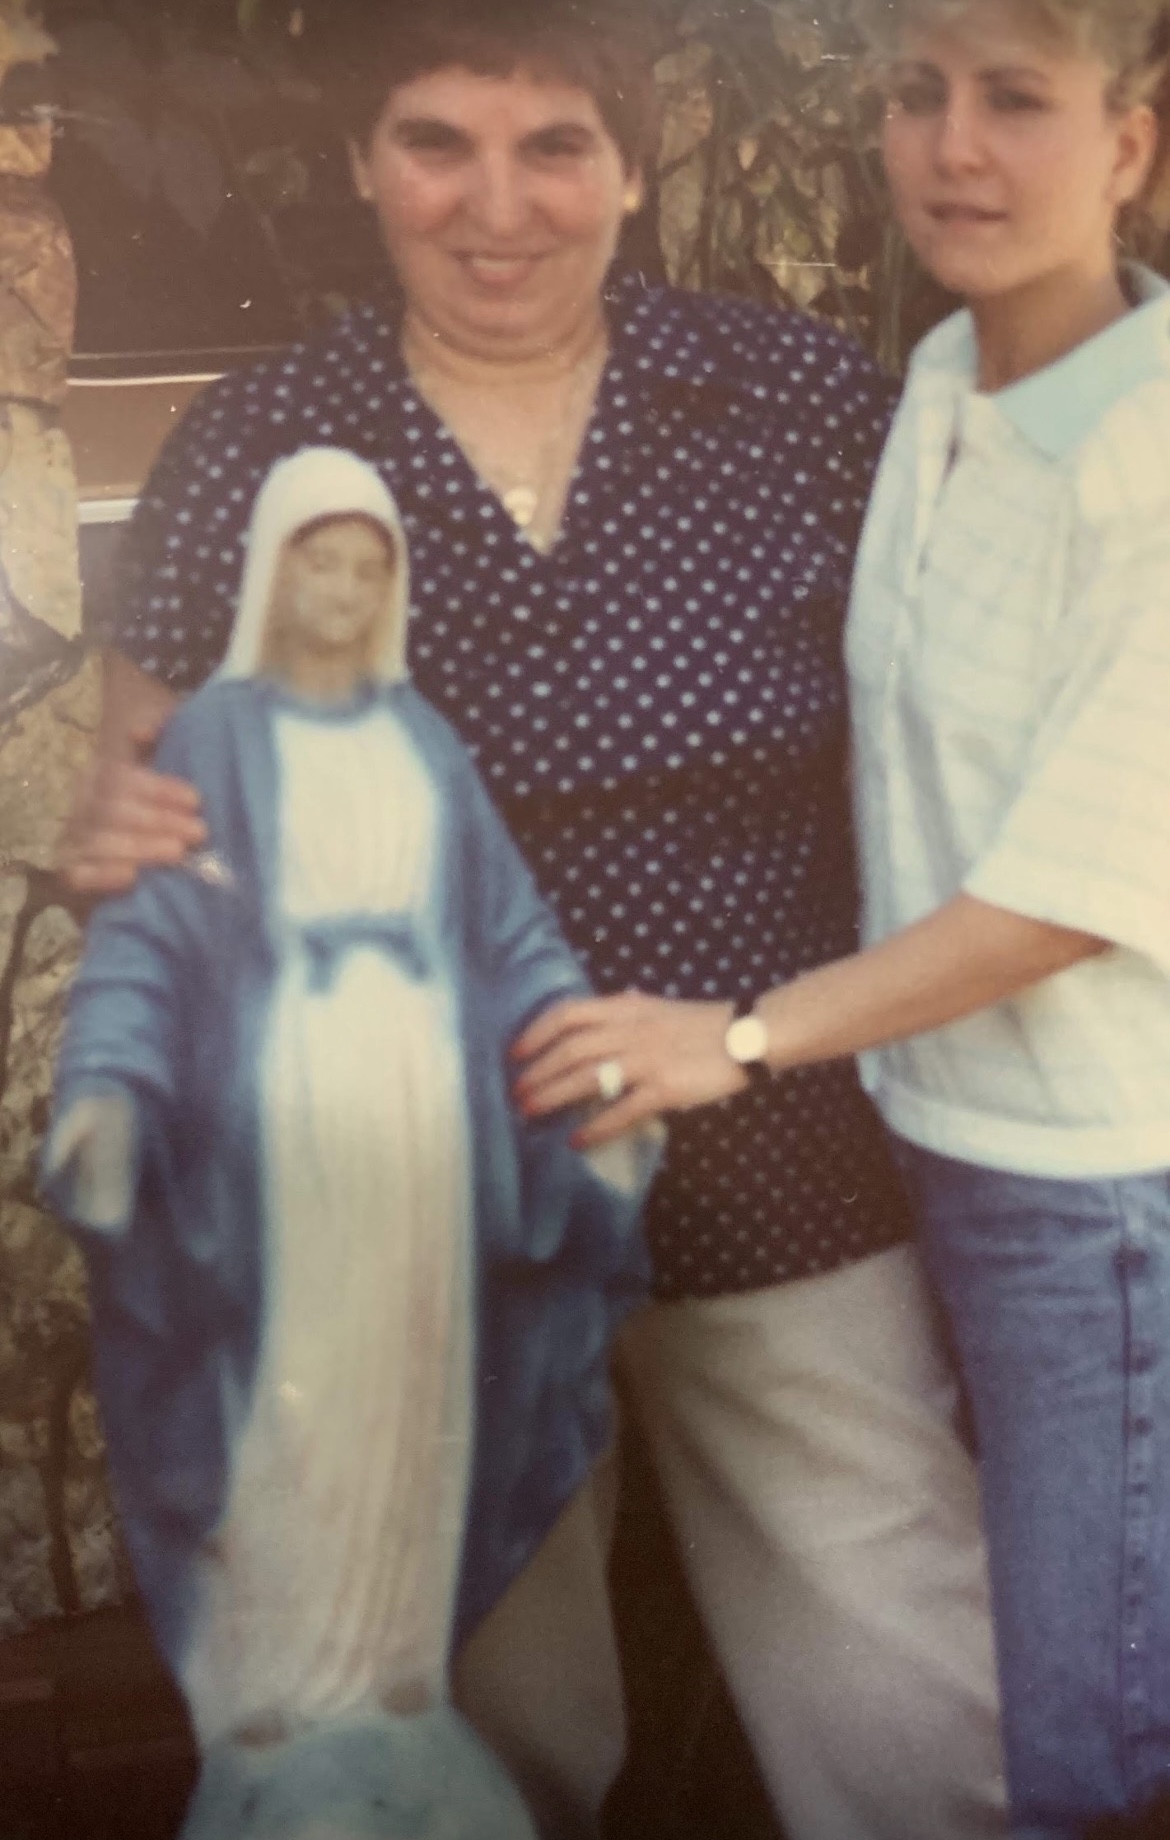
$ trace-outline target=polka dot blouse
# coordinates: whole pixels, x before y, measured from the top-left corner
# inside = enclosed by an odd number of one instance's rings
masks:
[[[751,996],[855,944],[855,902],[846,782],[841,636],[855,537],[891,406],[890,388],[866,357],[826,325],[744,303],[624,283],[608,299],[613,346],[556,545],[543,555],[526,542],[404,373],[393,311],[364,305],[309,342],[211,386],[169,442],[145,490],[125,546],[115,646],[179,692],[196,688],[223,655],[242,564],[242,537],[257,486],[273,460],[308,443],[344,444],[376,465],[399,501],[410,541],[413,583],[411,661],[416,683],[460,732],[597,987],[726,1000]],[[829,1270],[903,1238],[906,1214],[880,1130],[850,1063],[835,1063],[754,1086],[740,1097],[672,1120],[669,1153],[646,1217],[663,1297],[747,1290]]]

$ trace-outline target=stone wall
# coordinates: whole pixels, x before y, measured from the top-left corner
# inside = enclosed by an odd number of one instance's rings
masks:
[[[40,1617],[110,1601],[124,1593],[126,1574],[104,1475],[100,1434],[87,1378],[88,1348],[83,1274],[77,1252],[36,1201],[36,1165],[65,990],[77,957],[78,927],[60,902],[50,867],[74,782],[87,757],[99,707],[96,667],[81,645],[75,490],[69,450],[57,423],[72,335],[76,283],[67,232],[42,183],[52,154],[50,126],[0,127],[0,1635]]]

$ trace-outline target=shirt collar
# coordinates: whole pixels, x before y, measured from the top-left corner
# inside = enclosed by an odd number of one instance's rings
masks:
[[[1056,462],[1071,454],[1112,407],[1141,384],[1166,375],[1170,365],[1170,286],[1150,270],[1134,266],[1128,272],[1139,301],[1128,314],[1054,363],[986,398],[1031,445]]]

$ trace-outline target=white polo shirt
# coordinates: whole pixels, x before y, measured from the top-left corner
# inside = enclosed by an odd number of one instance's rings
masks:
[[[973,321],[963,312],[936,329],[919,347],[875,487],[859,553],[847,641],[853,712],[855,796],[865,895],[865,938],[872,942],[932,912],[961,890],[1009,910],[1104,937],[1112,948],[979,1015],[862,1058],[867,1082],[890,1127],[921,1146],[977,1164],[1043,1176],[1106,1176],[1170,1166],[1170,288],[1138,270],[1142,302],[1123,319],[1045,370],[991,396],[977,392]]]

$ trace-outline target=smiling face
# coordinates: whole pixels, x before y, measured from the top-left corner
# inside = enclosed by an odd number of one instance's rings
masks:
[[[388,615],[396,571],[395,558],[387,537],[371,520],[358,516],[328,518],[287,542],[282,552],[273,587],[266,646],[266,662],[269,672],[308,694],[344,694],[371,671],[383,619]]]
[[[907,31],[888,76],[889,100],[882,148],[899,220],[919,259],[940,284],[974,302],[1053,280],[1076,287],[1095,284],[1114,269],[1114,228],[1120,208],[1139,194],[1152,153],[1156,133],[1149,109],[1113,110],[1110,72],[1098,57],[1025,29],[1009,0],[976,0],[955,24]]]
[[[504,78],[447,66],[394,88],[365,146],[350,149],[357,189],[371,202],[411,309],[432,333],[468,353],[520,357],[554,349],[573,338],[582,320],[599,313],[601,287],[615,250],[624,214],[641,200],[640,180],[627,170],[590,94],[583,88],[519,71]]]

